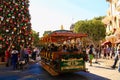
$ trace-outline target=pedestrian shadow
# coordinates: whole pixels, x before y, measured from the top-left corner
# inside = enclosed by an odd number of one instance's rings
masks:
[[[76,72],[76,74],[81,75],[86,75],[87,76],[87,80],[110,80],[110,79],[97,75],[92,73],[86,72]]]
[[[110,67],[98,66],[94,66],[96,65],[92,66],[93,67],[97,68],[101,68],[105,69],[114,70],[114,69]]]
[[[46,76],[50,78],[48,79],[44,79],[47,80],[111,80],[109,79],[104,77],[94,74],[87,72],[82,71],[78,72],[66,73],[59,74],[58,76]]]
[[[85,75],[81,75],[76,73],[61,73],[63,74],[59,74],[58,76],[53,76],[52,75],[51,80],[90,80],[88,79],[87,78]]]
[[[100,62],[93,62],[93,64],[96,64],[101,65]]]
[[[55,80],[111,80],[109,79],[104,77],[94,74],[87,72],[79,71],[81,72],[68,73],[60,74],[60,75],[53,78],[52,76],[52,79]]]

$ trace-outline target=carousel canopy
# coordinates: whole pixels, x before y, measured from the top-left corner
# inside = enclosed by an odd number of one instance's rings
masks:
[[[41,38],[42,41],[47,42],[61,42],[72,39],[85,37],[88,35],[80,33],[75,33],[71,31],[67,30],[57,30],[55,31],[54,31],[51,33]]]

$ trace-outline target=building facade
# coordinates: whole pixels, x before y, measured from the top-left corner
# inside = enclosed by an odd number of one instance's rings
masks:
[[[106,0],[109,4],[109,8],[108,8],[106,17],[101,21],[106,25],[106,40],[109,41],[114,44],[115,43],[119,40],[120,40],[120,0]]]

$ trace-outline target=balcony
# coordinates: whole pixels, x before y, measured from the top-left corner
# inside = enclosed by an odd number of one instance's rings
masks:
[[[116,7],[117,11],[120,11],[120,2],[119,0]]]

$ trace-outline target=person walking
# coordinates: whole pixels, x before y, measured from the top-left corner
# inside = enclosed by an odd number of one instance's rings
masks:
[[[25,63],[25,58],[24,47],[22,45],[20,52],[19,65],[20,69],[23,69],[23,67]]]
[[[95,56],[95,63],[98,63],[99,53],[99,44],[93,52]]]
[[[9,67],[11,64],[11,56],[10,51],[10,47],[8,47],[8,48],[5,52],[6,65],[6,67]]]
[[[120,50],[120,46],[119,44],[116,51],[115,51],[114,64],[112,66],[113,69],[117,68],[116,67],[116,65],[119,59],[119,55],[118,57]]]
[[[108,44],[106,48],[106,52],[107,56],[106,54],[108,60],[109,58],[110,60],[110,52],[111,50],[109,45]]]
[[[12,65],[14,70],[17,69],[18,57],[18,50],[16,48],[12,48],[14,49],[11,51],[11,57]]]
[[[32,59],[35,60],[36,60],[36,56],[37,52],[36,48],[34,48],[32,54]]]
[[[90,46],[89,55],[89,61],[91,67],[92,65],[92,61],[94,57],[93,50],[93,45]]]
[[[28,48],[24,48],[25,60],[26,63],[30,62],[29,61],[29,53],[27,49]]]

